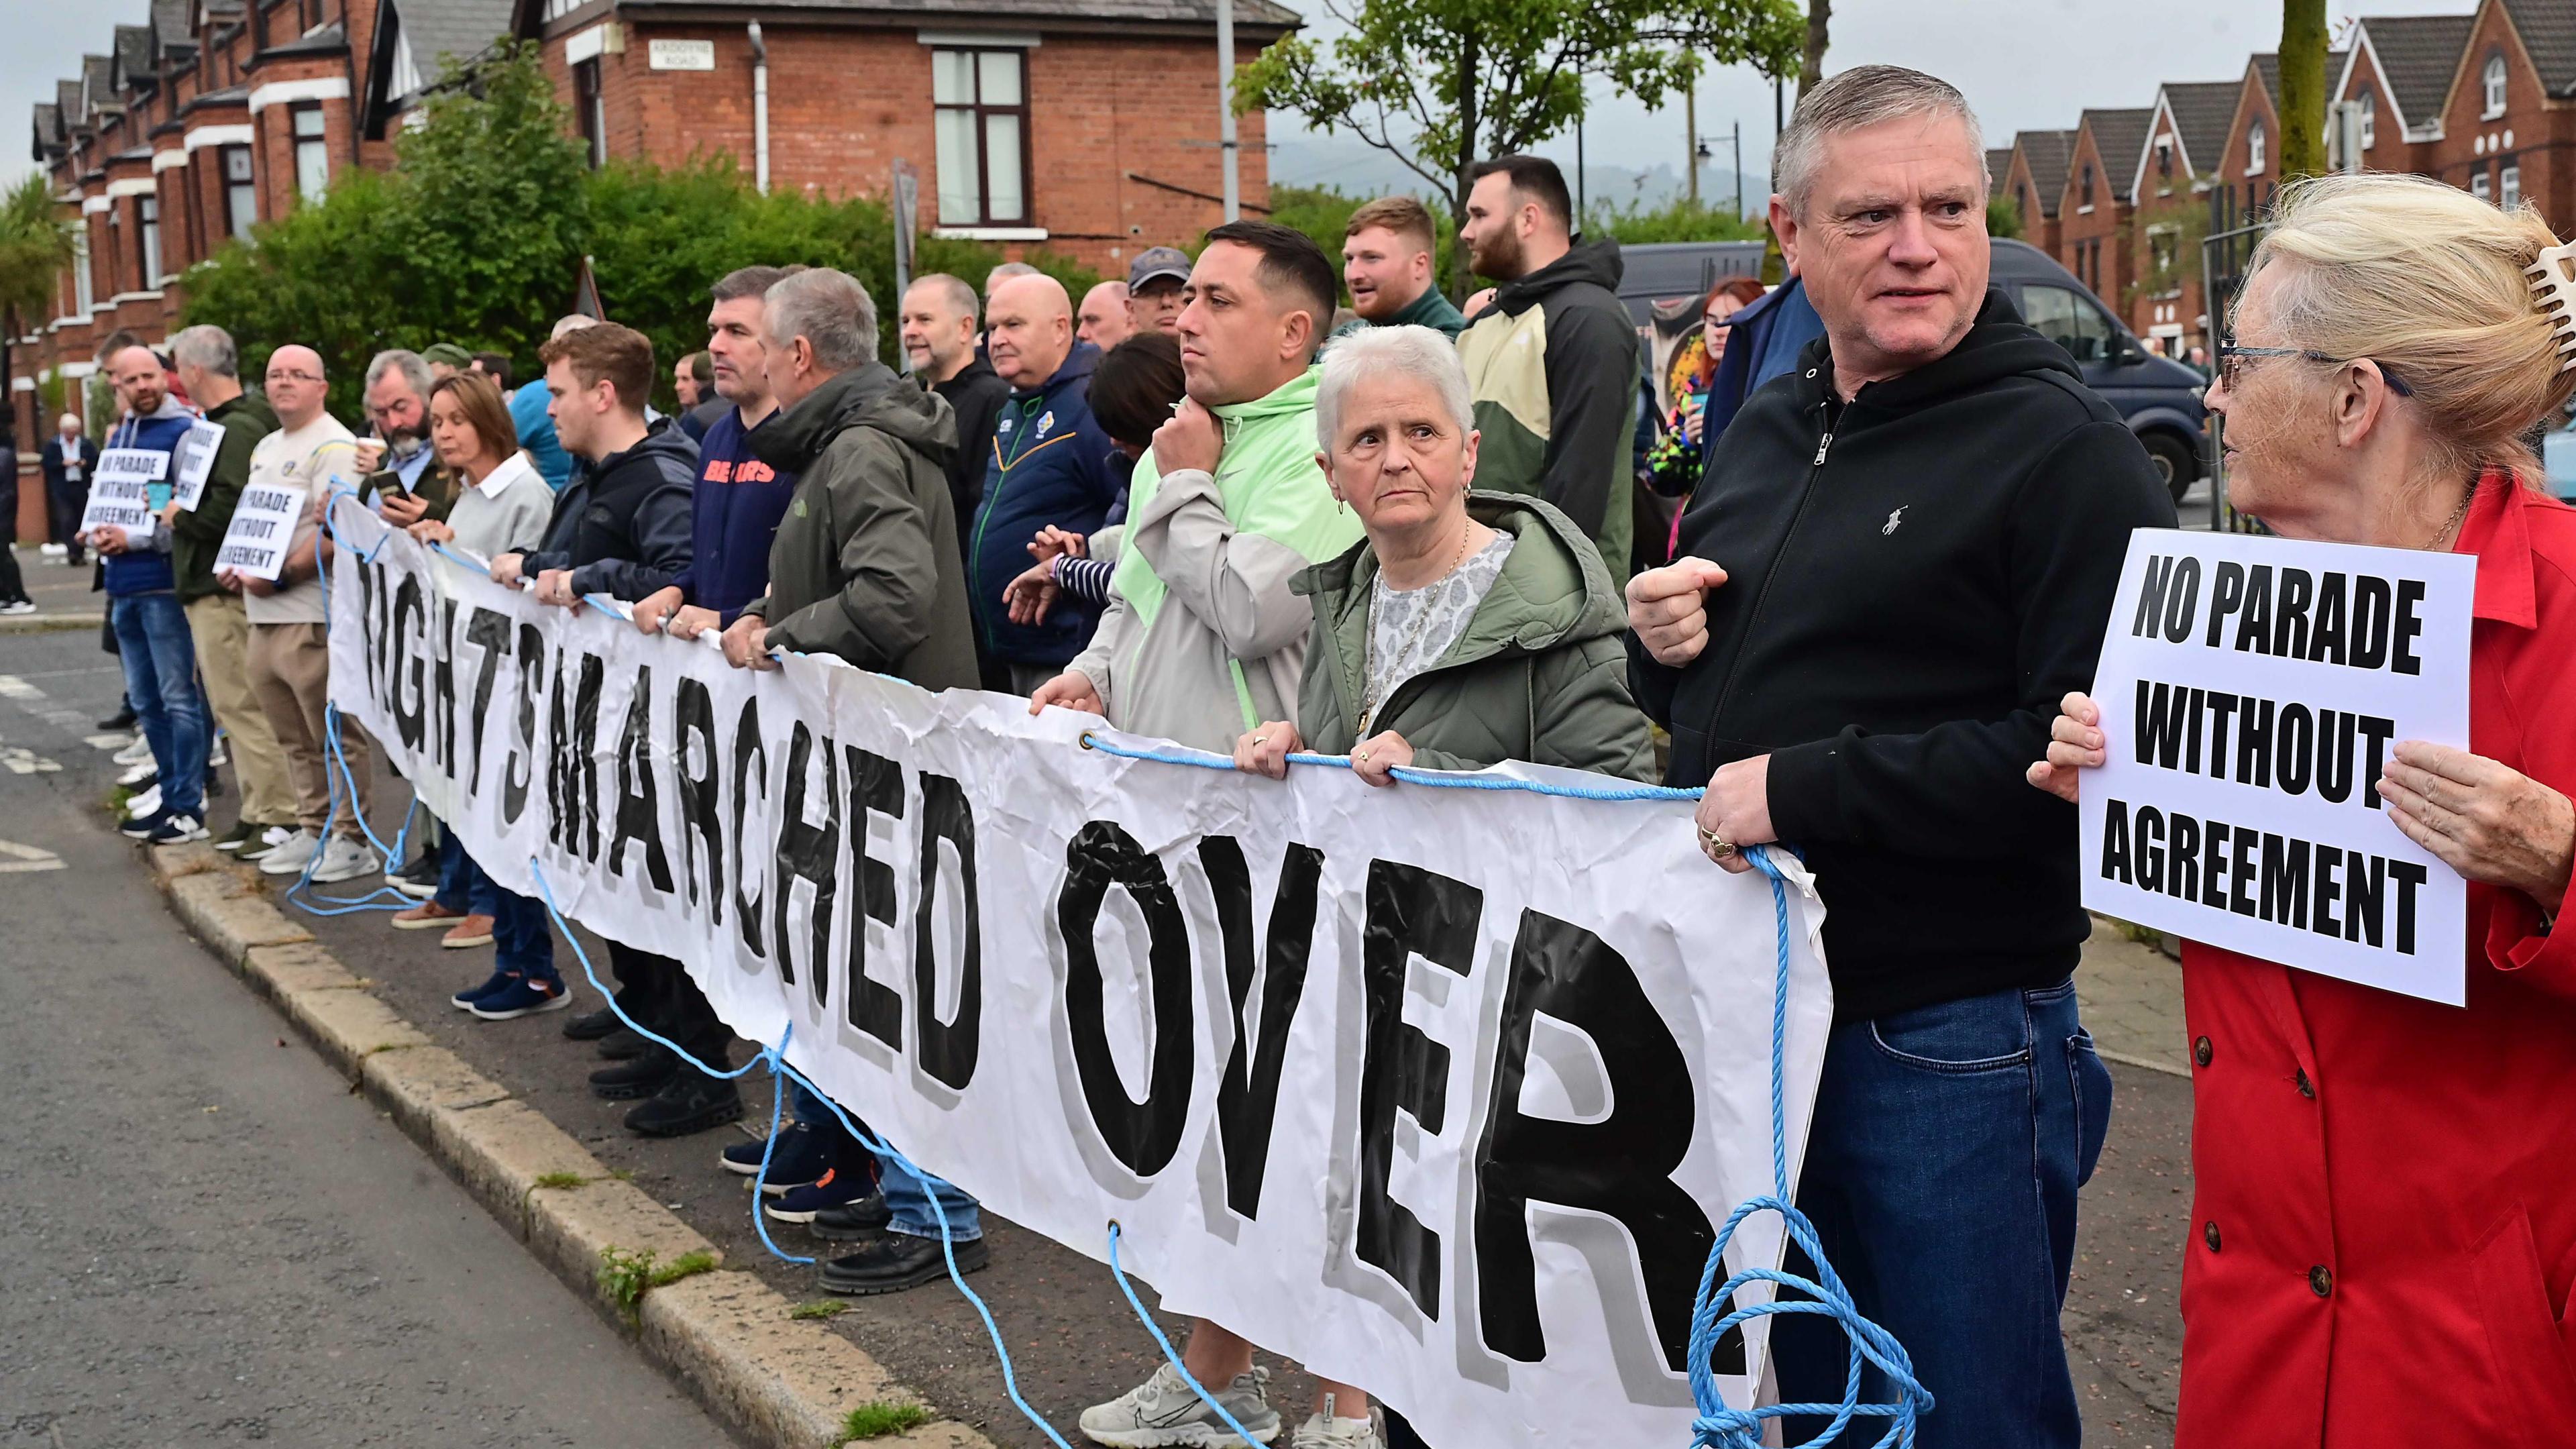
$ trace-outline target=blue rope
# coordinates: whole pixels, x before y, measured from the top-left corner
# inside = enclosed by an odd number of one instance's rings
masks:
[[[1122,1226],[1114,1218],[1108,1225],[1108,1261],[1111,1272],[1127,1301],[1172,1366],[1197,1397],[1214,1411],[1227,1427],[1246,1444],[1261,1449],[1263,1442],[1251,1434],[1203,1385],[1189,1370],[1163,1330],[1142,1304],[1120,1262],[1119,1245],[1122,1235]]]
[[[817,1261],[812,1257],[789,1254],[777,1247],[768,1230],[764,1208],[765,1188],[777,1143],[783,1112],[785,1076],[772,1069],[773,1103],[770,1127],[764,1143],[760,1166],[754,1178],[752,1199],[754,1224],[763,1245],[774,1257],[793,1264],[809,1265]],[[786,1026],[776,1050],[781,1056],[792,1039],[793,1021]],[[776,1056],[765,1050],[757,1060],[775,1060]]]
[[[1490,775],[1475,775],[1398,766],[1389,771],[1398,781],[1436,787],[1491,791],[1515,791],[1554,797],[1604,802],[1658,801],[1697,801],[1703,790],[1644,785],[1601,787],[1576,786]],[[1122,758],[1232,772],[1237,767],[1229,756],[1177,747],[1167,750],[1141,749],[1117,745],[1087,731],[1081,738],[1082,747]],[[1354,768],[1349,756],[1294,752],[1286,756],[1288,763]]]
[[[1729,1216],[1707,1260],[1697,1295],[1689,1344],[1691,1385],[1699,1413],[1694,1422],[1694,1449],[1762,1449],[1766,1421],[1791,1416],[1830,1416],[1830,1423],[1801,1449],[1816,1449],[1834,1442],[1855,1417],[1887,1418],[1890,1426],[1875,1445],[1907,1449],[1914,1443],[1917,1418],[1933,1408],[1933,1398],[1913,1376],[1910,1359],[1894,1337],[1862,1315],[1828,1261],[1812,1224],[1792,1202],[1785,1142],[1785,1066],[1790,932],[1784,875],[1765,846],[1747,848],[1745,856],[1767,878],[1773,898],[1777,944],[1770,1075],[1774,1193],[1747,1201]],[[1838,1403],[1787,1403],[1739,1411],[1724,1403],[1709,1363],[1722,1334],[1754,1318],[1790,1313],[1828,1316],[1840,1323],[1852,1342],[1843,1395]],[[1729,1242],[1743,1220],[1762,1210],[1779,1213],[1787,1236],[1796,1242],[1817,1270],[1813,1280],[1779,1270],[1750,1268],[1716,1284]],[[1859,1397],[1863,1361],[1873,1364],[1890,1380],[1898,1396],[1893,1403],[1862,1403]],[[1721,1305],[1731,1302],[1738,1290],[1756,1281],[1774,1284],[1775,1298],[1718,1316]],[[1776,1292],[1794,1288],[1814,1301],[1782,1301]]]
[[[313,888],[312,877],[328,847],[340,808],[341,793],[326,790],[328,805],[315,849],[284,898],[311,915],[333,917],[371,911],[401,911],[415,904],[409,896],[389,886],[380,886],[356,898],[324,895]],[[325,775],[336,766],[361,833],[383,857],[388,868],[400,866],[419,805],[416,790],[391,846],[377,836],[361,811],[356,811],[357,787],[342,744],[339,707],[325,699]],[[329,476],[320,532],[327,532],[337,547],[339,537],[331,506],[340,496],[357,496],[336,473]],[[319,532],[315,544],[316,573],[323,594],[325,642],[330,636],[331,571],[321,564]],[[391,536],[390,532],[371,550],[357,554],[362,563],[371,563]]]
[[[571,929],[538,862],[533,856],[529,862],[532,876],[553,923],[570,946],[585,978],[623,1025],[706,1075],[723,1079],[737,1078],[765,1063],[775,1076],[802,1084],[864,1148],[891,1159],[920,1179],[934,1178],[898,1150],[851,1118],[831,1097],[785,1061],[782,1054],[792,1033],[792,1024],[776,1046],[765,1047],[741,1068],[719,1073],[669,1039],[631,1018],[599,978],[585,949]],[[1015,1370],[997,1323],[985,1301],[968,1285],[955,1260],[953,1227],[936,1191],[925,1194],[939,1227],[943,1255],[952,1283],[978,1312],[999,1361],[1006,1393],[1013,1405],[1059,1449],[1073,1449],[1060,1433],[1028,1403],[1017,1386]],[[759,1235],[775,1254],[764,1225]],[[753,1213],[760,1213],[759,1193],[754,1193]],[[773,1143],[777,1108],[773,1105]]]

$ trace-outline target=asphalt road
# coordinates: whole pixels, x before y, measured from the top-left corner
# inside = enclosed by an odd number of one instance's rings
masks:
[[[2088,1189],[2065,1328],[2090,1444],[2169,1446],[2181,1331],[2175,1301],[2188,1209],[2188,1082],[2114,1065],[2118,1089],[2109,1145]],[[441,952],[432,932],[393,933],[376,914],[300,919],[408,1019],[485,1074],[501,1081],[720,1245],[730,1265],[759,1273],[795,1302],[820,1299],[811,1270],[772,1259],[752,1230],[745,1184],[714,1167],[716,1150],[767,1124],[767,1081],[748,1081],[746,1125],[675,1142],[636,1140],[618,1126],[624,1105],[594,1100],[583,1081],[597,1061],[558,1035],[560,1016],[481,1024],[446,1006],[446,996],[488,971],[488,952]],[[1006,1336],[1021,1392],[1070,1439],[1081,1408],[1121,1392],[1150,1373],[1159,1356],[1102,1266],[1059,1245],[991,1219],[993,1267],[969,1280],[989,1302]],[[894,1297],[857,1300],[831,1322],[949,1416],[973,1425],[1007,1449],[1048,1449],[1048,1441],[1009,1402],[982,1321],[954,1289],[938,1284]],[[114,709],[117,685],[91,634],[0,638],[0,680],[13,672],[47,697],[19,699],[0,681],[0,755],[43,735],[47,710],[68,726]],[[286,1032],[244,988],[224,977],[167,922],[137,866],[118,858],[93,807],[61,833],[86,832],[99,866],[128,872],[131,897],[147,905],[158,945],[146,956],[153,974],[186,975],[232,995],[263,1044]],[[112,777],[104,756],[66,728],[51,751],[60,773],[0,777],[1,838],[26,833],[13,806],[31,778],[48,783],[50,796],[94,807]],[[350,1099],[387,1145],[396,1166],[367,1170],[378,1179],[437,1188],[456,1216],[476,1211],[405,1143]],[[1272,1400],[1293,1423],[1306,1402],[1308,1382],[1289,1365],[1270,1359]],[[408,794],[387,776],[378,783],[378,827],[389,840]],[[487,1234],[509,1272],[543,1278],[498,1232]],[[633,1361],[591,1318],[569,1308],[589,1343]],[[567,951],[558,958],[586,1010],[597,1003]],[[793,1254],[817,1251],[797,1228],[776,1228],[778,1246]],[[0,1266],[1,1315],[15,1315],[24,1301]],[[0,903],[22,894],[30,877],[0,877]],[[300,1051],[269,1051],[339,1085]],[[12,1349],[0,1348],[0,1385],[13,1379]],[[232,815],[228,797],[210,805],[219,829]],[[20,1188],[0,1179],[0,1213]],[[7,1446],[10,1412],[0,1408],[0,1446]],[[7,1256],[10,1228],[0,1223],[0,1259]],[[1186,1326],[1166,1316],[1163,1325],[1177,1337]]]
[[[257,998],[186,937],[101,809],[106,754],[82,741],[117,695],[93,633],[0,638],[0,1038],[14,1099],[0,1122],[0,1442],[69,1449],[114,1445],[605,1445],[702,1449],[736,1442],[518,1245]]]

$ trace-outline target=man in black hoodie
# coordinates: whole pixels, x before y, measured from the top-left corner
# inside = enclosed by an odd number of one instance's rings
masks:
[[[587,464],[559,493],[542,548],[525,554],[505,553],[492,560],[492,578],[508,587],[533,578],[539,602],[571,608],[593,593],[633,603],[666,588],[691,561],[697,448],[669,417],[646,423],[643,407],[656,373],[651,344],[640,332],[603,322],[563,333],[540,348],[551,419],[562,446]],[[734,1121],[743,1110],[735,1083],[698,1073],[658,1046],[610,1033],[601,1049],[627,1058],[591,1075],[592,1090],[606,1100],[648,1099],[626,1114],[625,1125],[641,1136],[680,1136]],[[622,1004],[640,1022],[719,1070],[726,1065],[732,1037],[680,962],[612,941],[609,952]]]
[[[1704,851],[1740,871],[1743,848],[1781,840],[1803,851],[1827,908],[1824,940],[1837,1006],[1797,1195],[1862,1312],[1897,1335],[1938,1407],[1920,1425],[1923,1449],[2075,1446],[2080,1424],[2057,1321],[2072,1257],[2076,1195],[2107,1128],[2110,1081],[2078,1021],[2070,974],[2089,926],[2078,895],[2074,809],[2023,784],[2063,693],[2088,686],[2131,530],[2175,521],[2147,457],[2112,409],[2085,388],[2071,360],[1987,288],[1986,177],[1975,120],[1956,89],[1918,72],[1874,65],[1844,72],[1807,93],[1775,153],[1771,222],[1826,327],[1797,366],[1749,398],[1682,524],[1680,559],[1629,586],[1637,697],[1674,735],[1671,784],[1708,786],[1697,820]],[[1786,1402],[1839,1401],[1848,1357],[1831,1319],[1776,1318],[1771,1341]]]
[[[1470,320],[1456,341],[1469,377],[1475,424],[1482,435],[1475,486],[1538,496],[1559,508],[1596,542],[1616,581],[1628,577],[1634,529],[1628,455],[1636,414],[1639,345],[1636,327],[1617,297],[1624,269],[1615,239],[1575,244],[1571,199],[1556,164],[1533,156],[1507,156],[1478,165],[1460,238],[1477,273],[1502,282],[1489,306]]]

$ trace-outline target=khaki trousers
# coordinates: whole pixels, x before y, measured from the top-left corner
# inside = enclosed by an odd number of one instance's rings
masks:
[[[242,599],[227,593],[190,600],[184,607],[205,692],[229,740],[229,751],[241,794],[240,819],[262,825],[285,825],[298,818],[287,761],[265,712],[251,687],[247,654],[250,628]]]
[[[328,756],[326,722],[329,668],[326,627],[319,623],[252,623],[247,654],[250,683],[283,751],[296,796],[295,816],[301,828],[320,834],[328,817],[334,835],[362,839],[359,817],[367,811],[371,796],[371,759],[366,736],[354,721],[342,721],[341,750],[357,789],[355,812],[351,810],[340,766]],[[332,813],[334,795],[340,797],[338,813]]]

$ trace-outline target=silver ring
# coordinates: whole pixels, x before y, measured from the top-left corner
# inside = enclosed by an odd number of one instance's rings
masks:
[[[1256,734],[1251,738],[1250,743],[1256,747],[1260,746],[1266,742],[1266,735],[1260,735]]]

